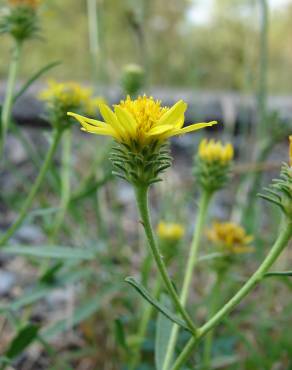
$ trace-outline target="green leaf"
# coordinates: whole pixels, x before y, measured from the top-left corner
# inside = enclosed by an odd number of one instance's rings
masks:
[[[24,351],[37,337],[38,331],[39,331],[39,327],[30,323],[23,328],[19,331],[10,344],[9,348],[8,349],[5,354],[7,358],[12,359],[16,357]]]
[[[166,307],[159,302],[158,300],[151,296],[151,295],[142,284],[137,281],[134,277],[128,277],[124,280],[135,288],[138,293],[151,304],[160,312],[164,315],[170,320],[180,326],[186,330],[190,331],[190,330],[184,320],[183,320],[178,317],[173,313]]]
[[[1,251],[2,252],[7,254],[20,255],[35,257],[51,258],[70,259],[90,260],[95,258],[95,254],[91,250],[87,249],[71,247],[41,245],[35,246],[16,246],[4,246]]]
[[[274,271],[276,272],[271,272],[264,274],[264,278],[271,277],[288,277],[292,276],[292,271],[284,271],[280,272]]]
[[[157,319],[156,331],[155,340],[155,364],[156,370],[161,370],[163,366],[164,361],[167,350],[169,340],[171,331],[173,325],[171,321],[163,314],[159,313]],[[171,305],[170,301],[164,293],[161,298],[164,305],[170,307]]]
[[[128,352],[129,350],[126,339],[123,322],[122,323],[121,319],[118,318],[114,320],[115,330],[115,336],[118,344],[124,349]]]
[[[27,81],[20,89],[16,94],[13,99],[14,103],[21,97],[34,82],[51,69],[61,64],[61,62],[59,61],[54,61],[56,62],[52,62],[43,67],[38,71],[30,78]]]
[[[44,339],[50,339],[67,330],[77,325],[92,315],[99,310],[106,297],[108,298],[109,295],[121,290],[121,284],[115,284],[117,285],[112,285],[108,287],[97,296],[88,300],[79,307],[77,307],[72,316],[67,319],[62,319],[49,327],[42,330],[41,334]]]
[[[59,271],[63,266],[63,262],[61,261],[59,261],[55,263],[47,269],[46,269],[42,275],[39,280],[41,282],[39,283],[49,284],[53,284],[56,280],[56,276]]]

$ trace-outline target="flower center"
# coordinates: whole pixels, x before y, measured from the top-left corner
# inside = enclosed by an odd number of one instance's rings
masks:
[[[135,119],[137,123],[137,131],[138,135],[141,134],[146,133],[152,128],[154,123],[158,121],[165,112],[170,109],[166,107],[161,107],[161,101],[155,100],[154,101],[153,97],[139,96],[137,99],[133,100],[128,96],[127,96],[126,100],[122,100],[119,105],[122,108],[126,109]]]

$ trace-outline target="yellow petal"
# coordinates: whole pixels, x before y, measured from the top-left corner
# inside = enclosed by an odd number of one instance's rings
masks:
[[[207,127],[212,126],[218,123],[217,121],[210,121],[212,122],[205,123],[201,123],[193,124],[178,130],[173,131],[172,135],[171,136],[179,135],[194,131]]]
[[[157,126],[151,129],[147,134],[147,136],[151,136],[160,135],[166,133],[168,131],[173,129],[173,126],[171,125],[165,125],[161,126]]]
[[[103,122],[91,119],[88,118],[75,113],[69,112],[68,111],[68,115],[73,117],[78,120],[83,127],[85,131],[97,134],[103,135],[107,135],[112,136],[118,139],[119,138],[116,132],[108,125]]]
[[[115,112],[118,119],[124,130],[130,134],[130,136],[134,136],[136,135],[136,131],[137,123],[134,118],[127,110],[122,108],[118,106],[115,106]]]
[[[84,122],[93,126],[100,127],[104,127],[105,125],[105,123],[104,122],[92,119],[86,117],[72,112],[68,112],[67,115],[70,116],[74,117],[76,119],[82,124]]]
[[[187,104],[182,100],[181,100],[176,103],[173,107],[163,114],[156,124],[155,126],[158,125],[175,125],[179,122],[180,124],[183,119],[184,121],[183,115],[187,108]]]
[[[118,136],[125,136],[125,131],[118,120],[116,116],[110,108],[105,104],[100,104],[100,112],[106,123],[113,127],[116,132],[120,135]]]

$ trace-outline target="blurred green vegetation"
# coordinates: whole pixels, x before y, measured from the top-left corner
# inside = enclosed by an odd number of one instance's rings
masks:
[[[123,66],[128,63],[137,63],[147,67],[149,83],[156,85],[182,86],[209,89],[239,90],[247,93],[256,91],[259,51],[259,2],[255,0],[215,0],[215,6],[211,7],[209,20],[205,22],[200,21],[200,14],[190,17],[191,11],[199,1],[181,0],[97,0],[98,16],[98,52],[95,59],[95,65],[99,71],[100,80],[104,83],[116,84],[119,80]],[[51,72],[51,76],[60,79],[90,80],[92,76],[92,62],[89,56],[87,1],[58,0],[46,0],[41,11],[43,38],[25,46],[25,57],[21,70],[21,77],[26,78],[30,73],[49,61],[60,60],[64,63]],[[292,71],[290,67],[292,50],[290,46],[292,34],[292,5],[272,10],[270,16],[269,43],[270,56],[269,69],[269,92],[277,94],[286,94],[291,91],[290,84],[292,77]],[[0,79],[5,79],[9,57],[10,43],[7,37],[1,37]]]

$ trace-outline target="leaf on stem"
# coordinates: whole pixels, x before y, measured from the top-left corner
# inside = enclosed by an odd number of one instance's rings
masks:
[[[188,331],[190,331],[190,330],[184,320],[183,320],[178,317],[173,313],[166,307],[159,302],[158,300],[151,296],[151,295],[144,286],[133,277],[128,277],[124,280],[133,287],[134,287],[137,292],[146,300],[155,307],[158,311],[164,315],[170,320],[180,326],[184,329]]]
[[[264,276],[264,278],[271,277],[288,277],[292,276],[292,271],[281,271],[283,272],[273,271],[275,272],[271,272],[264,274],[263,278]]]

